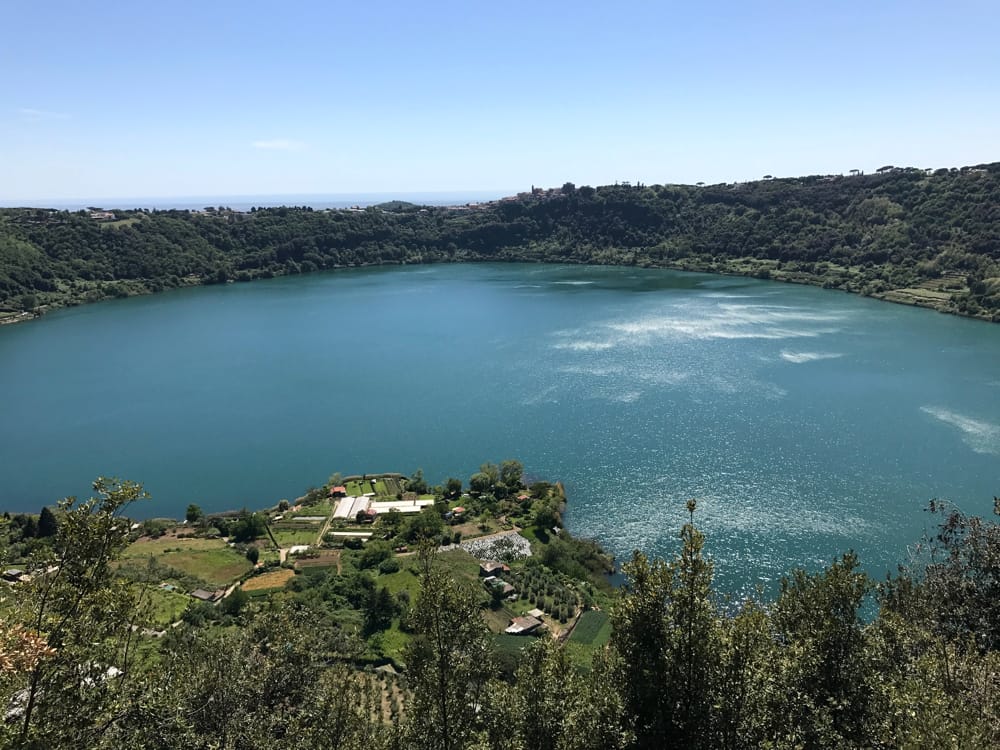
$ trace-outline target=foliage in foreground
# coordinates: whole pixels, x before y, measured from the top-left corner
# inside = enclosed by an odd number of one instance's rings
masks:
[[[585,673],[575,668],[564,645],[542,638],[527,649],[512,680],[500,679],[479,612],[481,597],[448,574],[435,553],[422,552],[419,593],[407,621],[415,634],[407,653],[402,720],[391,723],[373,678],[352,666],[361,648],[355,622],[338,620],[305,600],[275,598],[247,604],[229,627],[175,629],[151,651],[132,626],[142,610],[141,589],[113,571],[127,537],[123,510],[145,493],[132,483],[97,480],[97,498],[82,504],[64,502],[55,544],[5,618],[0,631],[0,700],[7,718],[0,726],[0,746],[26,748],[386,748],[556,750],[611,748],[712,748],[991,747],[1000,742],[1000,665],[994,609],[1000,597],[1000,526],[943,508],[940,534],[925,543],[926,556],[878,587],[859,570],[856,556],[848,553],[821,572],[793,571],[773,602],[723,603],[712,589],[713,564],[704,554],[704,538],[694,523],[695,506],[681,531],[679,552],[670,560],[650,560],[637,552],[624,568],[628,581],[612,613],[613,638]],[[870,623],[859,616],[869,596],[875,596],[880,610]]]

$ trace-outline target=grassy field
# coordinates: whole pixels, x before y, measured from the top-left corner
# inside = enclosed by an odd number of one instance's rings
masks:
[[[251,577],[240,586],[243,590],[248,592],[255,591],[260,591],[283,588],[288,581],[295,576],[294,571],[286,568],[282,568]]]
[[[155,539],[143,538],[136,541],[124,550],[123,558],[147,557],[151,556],[158,557],[168,552],[179,551],[200,551],[218,549],[226,549],[226,543],[220,539],[194,538],[179,539],[172,536],[165,536]]]
[[[515,635],[501,633],[493,636],[493,641],[495,649],[501,653],[510,653],[519,654],[525,648],[531,645],[536,640],[533,636]]]
[[[252,568],[245,556],[228,547],[221,539],[190,538],[180,539],[168,535],[155,539],[144,538],[136,541],[126,549],[123,555],[125,562],[136,563],[151,556],[164,566],[175,569],[200,580],[210,587],[221,587],[231,584]]]
[[[329,516],[333,509],[332,502],[325,500],[313,505],[305,505],[299,510],[284,514],[286,518],[292,518],[302,516]]]
[[[384,656],[391,659],[397,663],[402,662],[405,649],[410,639],[406,634],[399,630],[397,619],[390,628],[376,636],[378,651]],[[373,649],[371,655],[377,655]]]
[[[233,583],[252,568],[251,563],[242,555],[228,548],[210,550],[170,552],[160,556],[159,560],[163,564],[181,571],[188,575],[199,579],[211,587],[222,587]]]
[[[192,600],[183,593],[166,591],[158,587],[150,586],[144,593],[144,597],[148,603],[149,610],[148,623],[151,627],[161,628],[167,626],[178,619]]]
[[[272,532],[280,547],[288,547],[296,545],[310,545],[315,544],[321,526],[317,525],[302,524],[309,528],[294,529],[278,528],[276,529],[272,527]]]
[[[390,574],[378,576],[377,585],[386,587],[392,595],[404,590],[410,593],[412,599],[419,592],[420,584],[420,580],[411,567],[405,565],[400,571]]]
[[[591,647],[602,647],[609,641],[611,633],[611,624],[608,615],[603,612],[588,610],[582,614],[576,627],[570,636],[569,641]]]
[[[344,484],[348,495],[353,496],[359,496],[364,494],[370,490],[366,489],[362,489],[362,485],[360,481],[351,481]]]
[[[407,590],[413,598],[419,593],[420,585],[420,578],[417,573],[419,563],[416,554],[398,558],[401,564],[401,570],[395,573],[379,575],[376,580],[376,586],[384,586],[394,595],[402,590]],[[478,561],[463,550],[458,549],[437,554],[435,559],[445,566],[456,579],[471,584],[477,591],[482,590],[485,598],[485,592],[478,578],[479,565]]]

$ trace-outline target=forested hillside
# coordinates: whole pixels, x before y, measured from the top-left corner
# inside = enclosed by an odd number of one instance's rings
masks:
[[[182,285],[236,281],[357,265],[468,261],[536,261],[654,266],[741,274],[820,285],[997,321],[1000,317],[1000,163],[934,171],[885,167],[873,175],[818,176],[705,186],[661,185],[564,186],[479,205],[460,207],[420,207],[398,201],[367,209],[316,211],[302,206],[235,212],[220,206],[200,212],[126,210],[65,212],[43,209],[0,209],[0,309],[7,317],[110,297],[152,292]]]

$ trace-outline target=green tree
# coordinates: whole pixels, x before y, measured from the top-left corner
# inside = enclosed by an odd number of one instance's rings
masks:
[[[198,522],[204,517],[201,508],[196,504],[192,503],[187,506],[185,517],[189,524],[194,524]]]
[[[423,474],[423,470],[418,468],[414,473],[407,481],[405,487],[407,491],[414,492],[418,494],[426,494],[428,490],[428,486]]]
[[[178,629],[163,639],[163,659],[138,688],[126,714],[106,739],[106,747],[144,750],[183,748],[239,750],[263,747],[285,750],[328,747],[349,750],[381,750],[387,747],[393,732],[375,717],[379,715],[378,697],[373,685],[341,662],[358,654],[360,646],[309,605],[302,602],[295,612],[279,609],[251,614],[241,627],[220,629]]]
[[[432,506],[427,506],[419,513],[411,515],[406,521],[406,525],[403,534],[409,543],[425,539],[439,539],[444,526],[441,514]]]
[[[49,507],[45,506],[41,510],[38,521],[38,537],[43,538],[52,537],[56,535],[58,531],[58,522],[55,515]]]
[[[613,614],[614,626],[611,643],[619,657],[617,678],[626,714],[632,720],[636,748],[663,748],[668,746],[669,724],[674,703],[668,680],[670,666],[667,661],[669,637],[665,621],[667,600],[673,585],[673,571],[661,560],[650,560],[638,550],[621,569],[627,580]]]
[[[223,614],[233,616],[239,615],[249,600],[249,596],[242,588],[237,586],[230,594],[223,599],[220,605],[220,610]]]
[[[446,492],[449,497],[458,497],[462,491],[462,484],[461,480],[450,476],[446,481]]]
[[[398,532],[404,520],[404,515],[397,508],[391,508],[387,512],[381,513],[377,516],[379,525],[385,529],[389,535],[394,535]]]
[[[483,472],[477,472],[471,476],[469,483],[470,490],[475,493],[485,493],[491,491],[493,484],[489,475]]]
[[[510,491],[516,491],[522,487],[523,465],[520,461],[511,459],[502,461],[500,467],[500,482]]]
[[[820,573],[810,574],[798,569],[782,580],[780,596],[774,606],[771,621],[781,649],[771,667],[773,675],[772,688],[766,695],[773,724],[767,733],[772,737],[783,737],[787,743],[812,747],[864,747],[872,745],[875,726],[872,675],[868,662],[867,638],[859,616],[860,607],[872,584],[865,574],[857,570],[857,556],[849,552]]]
[[[638,552],[622,569],[629,581],[616,609],[612,643],[622,658],[620,663],[624,668],[619,677],[627,712],[634,717],[636,745],[643,748],[674,746],[696,748],[716,747],[714,707],[717,701],[716,683],[721,660],[718,616],[712,603],[712,564],[703,556],[704,536],[694,527],[693,516],[696,506],[693,500],[688,502],[689,520],[681,529],[682,550],[671,562],[649,561]]]
[[[249,542],[263,536],[267,533],[265,517],[259,513],[254,513],[245,515],[234,523],[230,529],[233,539],[237,542]]]
[[[375,568],[382,562],[392,556],[392,548],[388,542],[381,540],[373,540],[366,543],[359,562],[360,568]]]
[[[480,472],[486,475],[489,480],[491,488],[498,484],[500,480],[500,468],[495,463],[489,462],[485,462],[480,467]]]
[[[25,586],[12,619],[41,634],[54,651],[6,686],[3,705],[19,705],[16,722],[3,724],[0,736],[20,748],[93,747],[110,725],[120,720],[124,696],[133,672],[135,643],[133,627],[141,613],[139,589],[114,574],[114,564],[127,543],[128,521],[122,514],[132,502],[148,497],[140,485],[101,477],[94,482],[95,497],[80,504],[72,497],[58,503],[62,516],[52,549],[36,563],[51,570]]]
[[[714,717],[712,711],[716,699],[715,688],[720,659],[718,615],[711,600],[713,565],[703,556],[704,536],[694,525],[695,500],[688,500],[689,521],[681,529],[682,550],[671,566],[674,572],[667,615],[670,634],[668,660],[671,666],[671,681],[678,700],[673,720],[675,734],[682,746],[691,748],[716,746],[712,725]]]
[[[940,519],[936,534],[921,541],[911,565],[900,569],[898,577],[889,580],[882,590],[882,605],[912,621],[919,622],[932,631],[951,641],[962,642],[970,638],[982,650],[1000,650],[1000,524],[962,513],[949,503],[932,500],[929,510]],[[1000,499],[994,498],[995,507],[1000,514]]]
[[[396,613],[396,603],[389,591],[385,586],[372,589],[365,608],[364,625],[364,632],[366,636],[389,628]]]
[[[749,599],[743,603],[736,615],[721,619],[720,660],[718,675],[716,731],[718,747],[727,750],[739,750],[762,747],[770,740],[764,729],[767,722],[766,706],[761,698],[770,682],[775,646],[772,640],[771,624],[766,610],[755,600]]]
[[[413,699],[408,713],[407,746],[424,750],[454,750],[467,747],[474,735],[484,687],[493,670],[492,652],[481,613],[480,598],[468,585],[452,577],[436,560],[432,548],[426,547],[421,550],[420,564],[422,572],[421,589],[409,619],[415,634],[407,650],[408,682],[413,690]]]
[[[254,546],[249,546],[246,551],[246,557],[252,564],[256,565],[259,560],[260,555],[260,551],[258,547]]]

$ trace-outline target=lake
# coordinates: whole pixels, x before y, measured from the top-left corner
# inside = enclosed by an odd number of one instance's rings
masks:
[[[775,580],[794,565],[815,568],[853,547],[868,569],[881,576],[928,527],[927,500],[948,497],[967,512],[988,515],[1000,486],[1000,327],[825,290],[747,279],[643,269],[518,264],[422,266],[348,270],[235,285],[194,288],[58,311],[34,322],[0,328],[0,392],[4,393],[0,439],[0,508],[32,512],[66,494],[88,495],[90,480],[103,473],[142,481],[154,498],[134,514],[181,516],[190,501],[209,511],[269,505],[324,482],[330,474],[422,469],[433,484],[453,475],[467,480],[482,461],[519,457],[530,477],[565,481],[570,502],[565,521],[573,533],[595,537],[622,559],[635,548],[665,555],[675,550],[686,499],[694,497],[721,588],[732,592]]]

